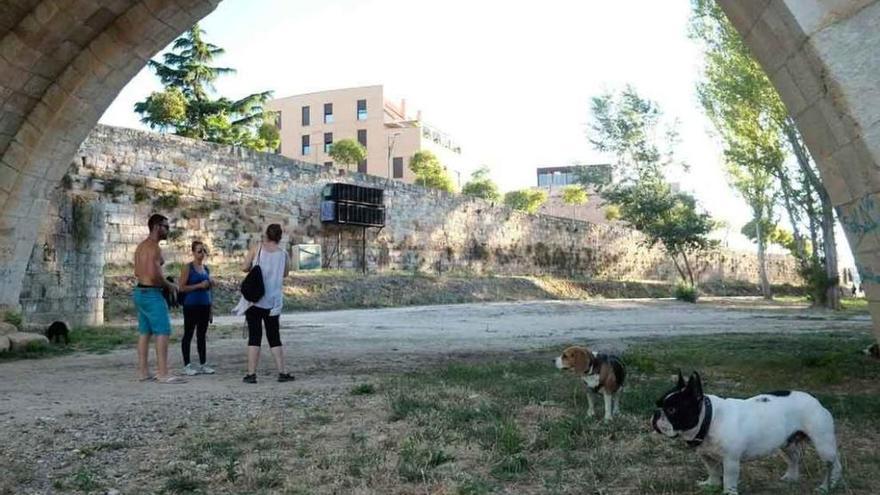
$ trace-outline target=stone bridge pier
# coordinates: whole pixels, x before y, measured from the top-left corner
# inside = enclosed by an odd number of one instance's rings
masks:
[[[82,141],[124,85],[145,66],[146,61],[186,29],[213,10],[221,0],[0,0],[0,307],[18,308],[26,266],[47,210],[49,194],[59,183]],[[854,252],[869,300],[876,331],[880,326],[880,130],[880,0],[718,0],[770,77],[798,125],[817,162]]]

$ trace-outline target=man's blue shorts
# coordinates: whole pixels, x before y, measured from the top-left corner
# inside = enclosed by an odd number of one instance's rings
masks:
[[[133,299],[138,315],[138,329],[140,334],[145,335],[169,336],[171,333],[171,326],[168,306],[161,288],[149,287],[134,287]]]

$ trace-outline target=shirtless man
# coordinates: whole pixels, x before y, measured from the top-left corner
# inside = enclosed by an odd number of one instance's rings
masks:
[[[154,379],[162,383],[184,383],[184,379],[169,375],[167,360],[168,342],[171,331],[169,311],[163,292],[166,287],[175,298],[178,286],[165,280],[162,266],[164,262],[158,241],[167,239],[170,227],[167,217],[154,213],[148,220],[149,236],[137,246],[134,257],[134,272],[137,282],[133,297],[138,316],[138,326],[139,334],[137,350],[138,354],[138,378],[142,381],[150,381]],[[149,374],[148,361],[149,342],[151,334],[156,336],[157,374],[155,378]]]

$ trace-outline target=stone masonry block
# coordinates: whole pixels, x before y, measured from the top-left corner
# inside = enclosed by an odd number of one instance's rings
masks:
[[[828,26],[816,34],[811,42],[820,58],[827,68],[828,78],[833,81],[840,92],[842,101],[836,103],[860,125],[866,127],[880,120],[880,92],[880,86],[877,82],[877,68],[880,64],[880,2],[875,1],[858,12],[858,15],[843,19]]]
[[[787,66],[783,66],[775,73],[771,77],[771,79],[790,114],[796,116],[808,107],[808,103],[801,93],[799,88],[788,70]]]
[[[823,0],[817,1],[785,0],[785,3],[803,31],[810,36],[825,28],[848,18],[876,0]]]
[[[812,54],[812,48],[807,44],[804,49],[796,53],[786,61],[785,67],[790,75],[792,80],[799,90],[808,107],[825,94],[825,85],[822,79],[821,65],[814,65],[815,58]],[[792,114],[796,117],[799,116],[799,112]]]
[[[839,147],[830,126],[825,117],[821,108],[818,104],[814,104],[798,116],[796,120],[805,142],[811,153],[817,161],[821,161],[830,156],[837,151]]]
[[[10,90],[17,90],[23,87],[31,77],[32,73],[26,69],[22,69],[12,64],[0,55],[0,86],[7,88]]]
[[[37,62],[44,54],[26,45],[16,33],[13,31],[6,34],[0,41],[0,55],[13,65],[21,69],[27,70]]]

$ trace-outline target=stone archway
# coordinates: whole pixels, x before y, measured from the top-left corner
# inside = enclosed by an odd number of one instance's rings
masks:
[[[63,177],[77,148],[124,85],[142,69],[147,60],[187,28],[213,10],[220,0],[0,0],[0,167],[0,307],[17,307],[24,272],[48,203],[47,194]],[[766,70],[798,124],[816,161],[854,249],[876,323],[880,320],[880,156],[880,40],[880,0],[718,0]]]

